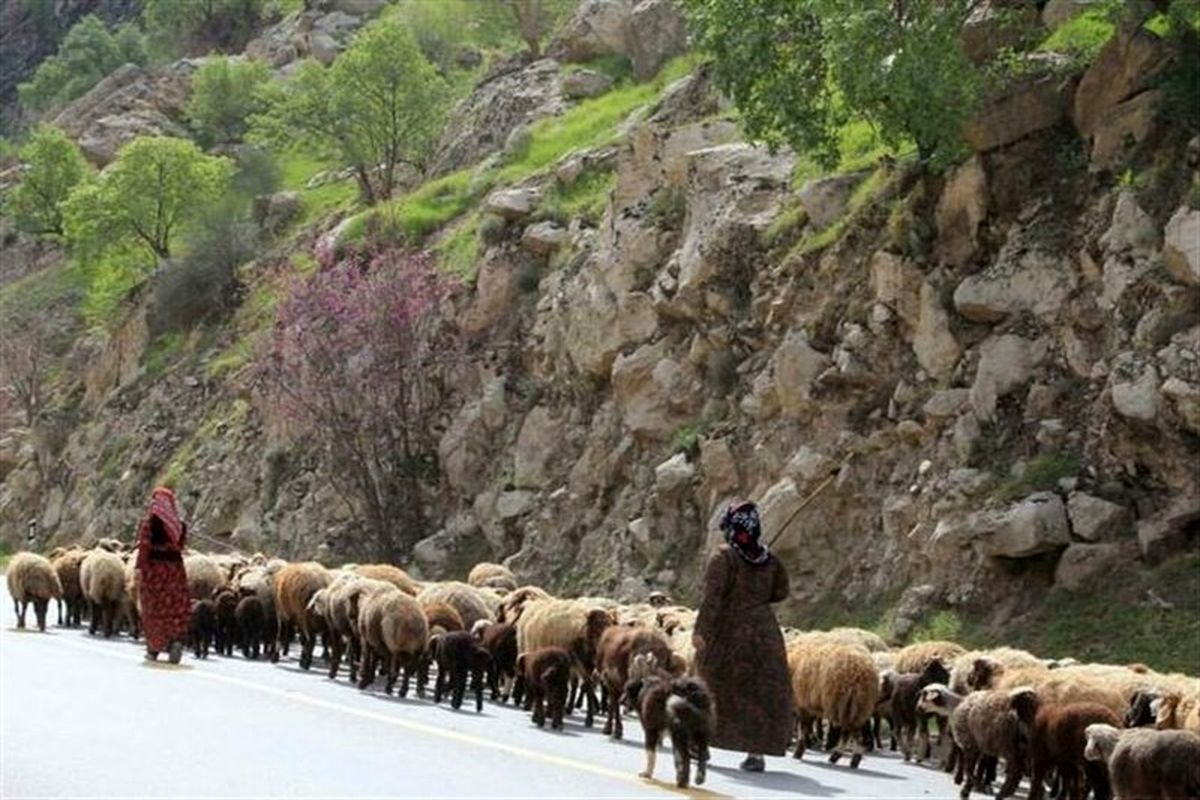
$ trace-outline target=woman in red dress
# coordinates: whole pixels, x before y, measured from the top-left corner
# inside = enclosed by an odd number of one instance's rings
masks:
[[[137,542],[138,552],[136,565],[140,575],[140,594],[142,627],[147,643],[147,660],[156,660],[159,653],[166,650],[172,663],[179,663],[190,626],[190,598],[182,555],[188,531],[178,512],[174,493],[169,488],[159,487],[153,491],[145,514],[139,526]]]

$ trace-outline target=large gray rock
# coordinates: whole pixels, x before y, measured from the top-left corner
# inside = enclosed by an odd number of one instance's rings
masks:
[[[522,232],[522,244],[533,253],[540,255],[549,255],[560,249],[569,239],[569,232],[558,224],[551,221],[542,221],[529,226]]]
[[[578,69],[565,74],[562,79],[562,92],[567,98],[578,99],[598,96],[609,90],[613,84],[612,76],[594,70]]]
[[[810,180],[803,184],[797,195],[808,217],[809,222],[817,229],[824,229],[842,217],[851,196],[864,177],[864,173],[851,173]]]
[[[1023,558],[1055,550],[1071,543],[1066,509],[1059,495],[1047,492],[1032,494],[1024,500],[1014,505],[998,517],[995,529],[985,534],[982,539],[982,548],[985,555],[1013,558]]]
[[[791,478],[784,478],[769,487],[758,504],[759,506],[764,540],[769,540],[780,535],[783,527],[796,511],[802,501],[799,489]],[[797,543],[796,538],[800,531],[800,526],[792,525],[776,542],[775,547],[780,550],[787,550]]]
[[[1085,542],[1113,541],[1124,537],[1132,531],[1133,516],[1127,507],[1076,490],[1068,496],[1067,507],[1074,535]]]
[[[1139,205],[1136,196],[1132,190],[1125,189],[1121,191],[1115,204],[1109,228],[1100,238],[1100,244],[1109,253],[1117,253],[1128,252],[1146,254],[1156,249],[1158,244],[1158,235],[1153,220]]]
[[[688,459],[686,453],[677,453],[669,459],[661,463],[655,467],[655,488],[660,496],[672,497],[678,495],[690,485],[695,473],[695,467]]]
[[[1159,37],[1145,30],[1130,32],[1122,30],[1112,37],[1080,80],[1073,99],[1072,119],[1085,140],[1090,140],[1104,118],[1121,103],[1152,86],[1158,73],[1169,58],[1169,51]]]
[[[661,343],[653,345],[644,345],[627,356],[618,356],[612,367],[613,394],[626,426],[637,436],[646,440],[660,440],[670,435],[694,412],[702,395],[695,372],[686,362],[681,363],[671,358]]]
[[[953,296],[955,307],[962,316],[974,322],[995,323],[1012,314],[1027,311],[1039,316],[1055,314],[1061,309],[1073,290],[1077,278],[1064,259],[1039,248],[1036,243],[1023,241],[1023,236],[1013,235],[1005,243],[993,264],[981,272],[967,277],[958,285]]]
[[[829,358],[811,347],[801,332],[792,331],[785,338],[776,351],[772,359],[775,393],[780,410],[786,416],[794,418],[804,417],[812,412],[812,387],[815,380],[829,364]]]
[[[1170,399],[1183,427],[1195,434],[1200,435],[1200,385],[1186,381],[1176,377],[1169,377],[1163,384],[1161,388],[1162,395]]]
[[[935,217],[938,232],[936,252],[942,262],[952,266],[961,266],[967,263],[979,249],[978,232],[988,213],[988,186],[987,175],[980,157],[974,156],[964,164],[954,169],[948,177],[937,206]]]
[[[546,486],[551,477],[550,465],[556,454],[562,451],[566,430],[565,420],[554,416],[548,407],[538,406],[531,410],[525,419],[518,434],[514,455],[514,467],[513,482],[517,488],[541,488]]]
[[[1200,495],[1180,495],[1173,499],[1167,507],[1153,515],[1137,522],[1137,535],[1140,553],[1145,560],[1151,563],[1156,563],[1171,554],[1180,550],[1188,544],[1190,530],[1194,539],[1195,522],[1200,519]]]
[[[1076,591],[1095,587],[1097,582],[1124,560],[1121,547],[1115,544],[1091,544],[1073,543],[1067,547],[1060,558],[1055,571],[1055,584],[1069,591]]]
[[[1160,403],[1159,378],[1156,367],[1151,363],[1131,352],[1126,352],[1118,355],[1114,360],[1113,367],[1109,377],[1109,387],[1114,408],[1121,416],[1140,422],[1153,422],[1158,416]]]
[[[635,79],[644,80],[653,77],[670,58],[685,52],[688,42],[686,19],[677,0],[641,0],[634,4],[627,28],[625,54],[631,59]]]
[[[1163,258],[1168,271],[1175,280],[1190,286],[1200,286],[1200,211],[1183,205],[1172,215],[1164,231]]]
[[[971,404],[976,415],[982,420],[993,419],[998,400],[1022,387],[1031,379],[1034,370],[1048,354],[1048,343],[1045,339],[1031,340],[1011,334],[990,337],[979,346],[980,358],[974,381],[970,391]]]
[[[485,199],[484,206],[485,211],[501,217],[507,221],[518,221],[530,215],[535,209],[542,195],[537,189],[530,187],[522,188],[502,189],[494,191]]]
[[[585,0],[556,36],[549,49],[553,55],[566,61],[580,62],[611,54],[629,57],[636,79],[643,80],[652,77],[668,59],[683,52],[687,46],[686,21],[677,0]]]
[[[1056,29],[1096,4],[1099,0],[1049,0],[1045,5],[1042,11],[1042,21],[1045,26],[1052,30]]]
[[[937,291],[928,281],[921,284],[919,299],[919,314],[918,323],[912,338],[913,351],[920,366],[931,376],[937,379],[945,379],[952,374],[961,354],[961,348],[950,327],[950,318]]]

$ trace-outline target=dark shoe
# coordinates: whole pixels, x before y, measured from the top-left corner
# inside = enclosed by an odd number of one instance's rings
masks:
[[[741,770],[748,772],[755,772],[760,773],[765,770],[765,761],[763,757],[758,755],[748,755],[739,766]]]
[[[148,650],[145,654],[145,660],[152,662],[156,662],[158,657],[158,651],[150,651]]]
[[[170,644],[168,653],[169,655],[169,660],[171,664],[179,664],[182,658],[183,652],[183,642],[175,641]]]

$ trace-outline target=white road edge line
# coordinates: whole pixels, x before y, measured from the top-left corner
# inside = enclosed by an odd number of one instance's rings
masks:
[[[721,798],[729,796],[704,789],[696,788],[682,789],[658,780],[649,781],[628,773],[560,756],[545,753],[419,722],[361,709],[314,697],[292,690],[285,690],[248,680],[195,669],[179,670],[182,676],[195,677],[233,685],[318,708],[339,712],[450,740],[508,753],[517,757],[584,772],[636,785],[642,788],[655,788],[668,793],[696,798]],[[55,636],[39,638],[47,643],[66,646],[133,663],[143,663],[143,657],[130,655]]]

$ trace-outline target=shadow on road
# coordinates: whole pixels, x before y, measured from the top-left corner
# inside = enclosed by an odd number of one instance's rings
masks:
[[[721,775],[739,784],[764,790],[783,791],[799,796],[824,797],[832,797],[839,794],[844,794],[845,790],[836,787],[828,786],[810,778],[791,773],[768,770],[761,773],[749,773],[738,768],[710,766],[710,771]]]

